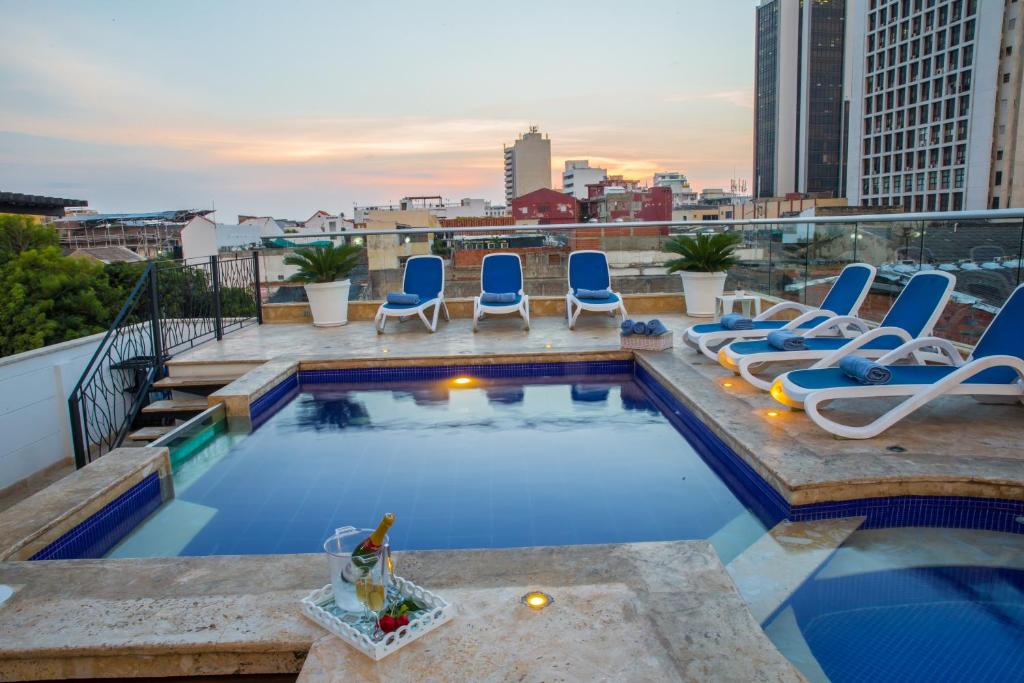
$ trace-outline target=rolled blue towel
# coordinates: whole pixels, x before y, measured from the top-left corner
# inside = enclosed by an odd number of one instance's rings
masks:
[[[659,319],[652,319],[647,324],[647,334],[650,336],[660,336],[669,332],[669,330]]]
[[[736,313],[731,313],[721,317],[719,324],[724,328],[730,330],[750,330],[754,327],[752,319]]]
[[[582,299],[603,299],[608,298],[611,294],[610,289],[592,290],[581,288],[576,288],[576,297]]]
[[[494,293],[492,292],[483,292],[480,298],[482,303],[495,304],[510,304],[515,302],[517,294],[513,292]]]
[[[767,342],[774,348],[785,351],[794,351],[807,349],[803,337],[789,330],[778,330],[772,332],[767,335]]]
[[[401,292],[389,292],[386,298],[386,302],[390,304],[401,305],[415,305],[420,302],[420,298],[417,294],[413,294]]]
[[[891,381],[892,373],[889,368],[863,357],[852,355],[841,359],[838,365],[845,375],[861,383],[871,385],[884,385]]]
[[[622,336],[629,336],[633,334],[633,327],[636,322],[631,319],[625,319],[620,325],[620,331]]]
[[[640,335],[644,336],[648,334],[647,330],[648,330],[647,324],[641,321],[638,321],[634,323],[632,330],[633,334]]]

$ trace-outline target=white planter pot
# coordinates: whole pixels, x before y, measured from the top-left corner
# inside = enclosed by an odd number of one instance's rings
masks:
[[[305,290],[308,298],[313,319],[313,324],[318,327],[328,327],[345,325],[349,321],[347,316],[350,286],[350,280],[344,280],[326,283],[310,283],[305,285]]]
[[[715,310],[715,298],[723,295],[727,274],[723,272],[710,273],[682,271],[681,275],[684,292],[687,316],[696,317],[713,317]]]

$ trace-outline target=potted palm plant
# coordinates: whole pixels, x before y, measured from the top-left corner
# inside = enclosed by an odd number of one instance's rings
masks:
[[[361,255],[361,247],[353,245],[330,245],[298,248],[284,258],[284,264],[298,267],[298,271],[289,278],[304,283],[315,327],[327,327],[345,325],[348,321],[347,313],[350,287],[348,276],[359,263]]]
[[[742,238],[738,233],[724,232],[716,234],[680,235],[667,240],[663,250],[680,256],[667,262],[668,272],[680,272],[688,315],[698,317],[714,315],[716,298],[723,294],[728,269],[740,262],[735,256],[735,250]]]

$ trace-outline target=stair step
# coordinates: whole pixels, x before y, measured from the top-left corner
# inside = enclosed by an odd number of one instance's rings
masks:
[[[756,620],[762,622],[798,588],[864,522],[864,516],[814,521],[798,522],[782,521],[725,566]]]
[[[209,407],[208,402],[204,399],[193,399],[183,400],[177,399],[175,400],[162,400],[156,401],[144,407],[141,412],[145,414],[195,414],[204,411]]]
[[[168,426],[150,426],[141,428],[134,432],[128,435],[128,439],[133,441],[146,442],[155,441],[175,428],[175,424]]]
[[[166,377],[156,381],[153,386],[158,389],[180,389],[200,387],[223,387],[237,379],[238,375],[225,376],[219,375],[217,376],[212,376],[192,377],[188,376],[178,377]]]

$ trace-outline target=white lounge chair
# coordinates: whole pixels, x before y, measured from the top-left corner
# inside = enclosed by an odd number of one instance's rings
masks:
[[[893,376],[888,383],[879,385],[863,384],[848,376],[838,367],[798,370],[781,375],[772,386],[771,395],[778,401],[792,408],[803,409],[818,426],[840,437],[862,439],[877,436],[911,413],[935,399],[946,395],[970,395],[980,399],[992,398],[991,402],[1024,401],[1024,284],[1017,287],[979,340],[971,356],[965,361],[952,343],[941,338],[927,337],[913,340],[879,358],[877,362],[890,370]],[[822,415],[819,408],[823,402],[839,399],[871,399],[881,397],[907,397],[903,401],[867,425],[856,427],[841,424]],[[915,352],[924,348],[936,348],[945,355],[950,365],[893,364],[915,356]],[[832,358],[837,365],[841,357]]]
[[[805,339],[805,350],[781,350],[771,345],[768,340],[739,341],[728,344],[719,350],[718,359],[722,366],[739,374],[750,384],[765,391],[771,390],[774,377],[763,379],[753,373],[767,364],[780,362],[819,361],[826,366],[834,355],[854,353],[869,358],[878,358],[914,338],[929,335],[945,307],[956,283],[956,278],[948,273],[936,270],[915,273],[908,282],[878,327],[871,329],[867,322],[854,316],[837,316],[828,318],[811,329],[798,331]],[[926,357],[920,349],[917,354],[921,360],[936,360],[941,362],[943,358],[934,354]]]
[[[375,317],[375,325],[378,334],[383,333],[388,317],[398,317],[404,319],[416,314],[433,334],[436,330],[439,312],[443,313],[446,321],[451,319],[444,299],[444,263],[441,257],[433,255],[412,256],[406,261],[403,279],[403,293],[414,294],[420,298],[417,304],[395,304],[386,302],[379,307]],[[432,319],[427,319],[426,310],[433,307]]]
[[[567,269],[568,291],[566,298],[566,311],[569,328],[573,329],[578,318],[582,311],[608,312],[612,317],[617,310],[625,320],[627,314],[621,295],[611,290],[610,271],[606,253],[599,251],[589,250],[570,252]],[[580,297],[576,295],[579,290],[597,291],[608,290],[608,295],[601,298]]]
[[[717,359],[717,347],[735,340],[764,338],[769,332],[781,329],[809,330],[829,316],[856,315],[873,282],[876,271],[875,267],[864,263],[856,263],[845,266],[835,281],[819,307],[808,306],[797,302],[784,301],[774,305],[753,319],[753,330],[733,330],[724,328],[720,323],[698,323],[688,328],[683,335],[684,342],[713,360]],[[800,314],[792,320],[777,320],[772,318],[782,313],[795,310]]]
[[[481,294],[473,299],[473,332],[478,331],[478,322],[487,314],[501,314],[518,313],[525,322],[525,329],[530,330],[529,298],[523,291],[523,274],[520,255],[512,253],[493,253],[484,256],[481,266]],[[512,302],[492,303],[484,301],[487,294],[499,294],[514,295]]]

